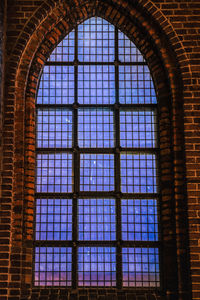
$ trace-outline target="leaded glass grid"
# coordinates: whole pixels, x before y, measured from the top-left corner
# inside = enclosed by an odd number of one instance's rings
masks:
[[[159,233],[159,201],[158,156],[157,107],[154,85],[147,63],[134,43],[117,28],[102,18],[93,17],[78,26],[62,40],[52,53],[44,67],[39,85],[36,104],[36,157],[35,220],[35,255],[34,285],[39,286],[63,286],[68,287],[141,288],[154,289],[160,287],[160,278],[159,255],[160,250]]]

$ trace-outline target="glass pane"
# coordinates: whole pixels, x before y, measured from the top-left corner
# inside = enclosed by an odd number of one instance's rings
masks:
[[[47,147],[49,148],[54,147],[52,148],[60,147],[58,148],[65,147],[72,147],[72,111],[65,109],[37,109],[37,147],[41,147],[43,148]]]
[[[68,34],[58,45],[54,50],[50,56],[48,60],[49,61],[53,62],[54,61],[73,61],[74,59],[75,40],[74,39],[75,35],[75,31],[74,30]]]
[[[157,187],[156,156],[153,154],[121,154],[121,191],[125,193],[157,193]]]
[[[81,104],[111,104],[115,102],[115,71],[114,66],[94,65],[90,65],[86,66],[78,66],[78,102]]]
[[[72,240],[72,199],[40,199],[36,199],[36,231],[35,229],[36,240]]]
[[[105,20],[101,18],[97,17],[93,17],[78,26],[78,57],[79,61],[90,62],[109,62],[114,61],[114,46],[115,44],[114,37],[115,27],[109,23]]]
[[[79,240],[116,240],[116,223],[115,199],[78,199],[78,222]]]
[[[37,97],[37,104],[70,104],[74,102],[74,67],[72,66],[45,66],[43,70],[43,71],[40,82]]]
[[[120,103],[125,104],[145,104],[156,103],[156,97],[153,83],[148,66],[119,66],[119,99]]]
[[[109,109],[78,109],[78,134],[79,146],[88,148],[90,147],[97,148],[101,147],[103,148],[110,147],[114,147],[114,123],[113,125],[114,120],[113,111]]]
[[[144,199],[122,199],[121,202],[121,211],[122,233],[122,239],[125,240],[148,241],[158,241],[158,229],[157,206],[157,200],[151,199],[146,200]]]
[[[114,247],[80,247],[78,250],[78,286],[116,286],[116,251]]]
[[[118,46],[119,60],[122,62],[145,62],[145,61],[142,55],[139,50],[140,49],[137,49],[134,43],[124,34],[120,31],[118,31]]]
[[[123,280],[123,286],[134,287],[160,287],[159,272],[159,255],[158,248],[122,248],[122,258]]]
[[[156,114],[154,110],[144,109],[139,110],[123,111],[120,112],[120,141],[121,147],[149,147],[151,148],[156,146],[157,142],[156,136],[157,130],[156,121]]]
[[[60,154],[38,154],[36,162],[37,164],[37,175],[36,192],[72,192],[72,154],[62,153]]]
[[[71,277],[72,263],[71,265],[72,257],[72,252],[71,248],[57,247],[35,247],[35,286],[71,286]]]
[[[80,159],[81,159],[80,166],[80,190],[83,191],[110,191],[114,190],[114,155],[106,154],[81,154]]]

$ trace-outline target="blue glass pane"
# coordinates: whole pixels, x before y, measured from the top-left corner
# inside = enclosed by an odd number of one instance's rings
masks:
[[[53,147],[54,148],[59,147],[57,148],[66,147],[72,147],[72,111],[65,109],[37,109],[37,147],[41,147],[43,148],[47,147],[49,148]]]
[[[114,147],[114,118],[113,111],[109,109],[83,109],[78,109],[78,139],[80,147],[85,147],[90,148],[88,147],[99,148]]]
[[[72,199],[36,199],[36,225],[35,236],[36,240],[72,240]]]
[[[141,199],[122,199],[121,202],[121,211],[122,233],[122,239],[125,240],[148,241],[158,241],[158,229],[157,206],[157,200],[153,199],[147,199],[149,200]]]
[[[72,154],[64,153],[59,154],[38,154],[36,159],[37,173],[36,192],[72,192]]]
[[[148,66],[119,66],[119,97],[120,103],[125,104],[146,104],[155,103],[157,102],[155,93],[154,86]]]
[[[37,104],[70,104],[74,102],[74,67],[72,66],[45,66],[43,70],[43,71],[40,82],[37,97]]]
[[[49,61],[53,62],[54,61],[58,62],[63,61],[73,61],[74,59],[75,40],[74,38],[75,36],[75,32],[74,30],[68,34],[58,45],[54,50],[50,56],[48,60]]]
[[[121,191],[125,193],[157,193],[157,179],[156,160],[156,156],[153,154],[121,154]]]
[[[135,44],[124,34],[120,31],[118,31],[118,46],[119,60],[122,62],[143,62],[145,61],[143,57],[138,48],[136,48]]]
[[[111,104],[115,102],[115,71],[114,66],[98,65],[90,65],[86,66],[78,66],[78,102],[81,104]]]
[[[110,191],[114,190],[114,155],[106,154],[81,154],[80,157],[80,190],[83,191]]]
[[[109,23],[105,20],[101,18],[97,17],[93,17],[78,26],[78,57],[79,61],[90,62],[109,62],[114,61],[114,47],[115,43],[114,38],[114,34],[115,30],[114,26]]]
[[[114,247],[79,247],[78,250],[78,286],[116,286],[116,251]]]
[[[93,199],[78,199],[78,224],[79,240],[108,240],[108,241],[116,239],[116,218],[115,199],[97,199],[91,198]]]
[[[134,287],[160,287],[159,270],[159,253],[158,248],[122,248],[122,260],[123,282],[123,286]]]
[[[70,286],[71,284],[72,258],[72,249],[63,247],[35,247],[35,265],[34,282],[35,286]]]
[[[156,113],[154,110],[144,109],[138,110],[126,110],[120,112],[120,143],[121,147],[149,147],[151,148],[157,146],[157,128],[156,124],[157,122],[156,117]]]

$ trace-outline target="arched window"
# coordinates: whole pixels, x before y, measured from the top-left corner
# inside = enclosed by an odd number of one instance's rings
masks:
[[[36,163],[35,256],[34,282],[35,286],[104,287],[125,287],[160,288],[159,255],[159,235],[158,212],[159,202],[158,163],[157,110],[155,90],[148,66],[140,52],[133,43],[122,32],[102,18],[93,17],[81,24],[74,30],[55,48],[45,66],[41,78],[38,91],[36,107],[37,112],[36,141],[37,152]]]

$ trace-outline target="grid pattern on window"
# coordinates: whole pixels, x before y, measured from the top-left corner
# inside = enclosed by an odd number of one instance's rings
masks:
[[[156,160],[156,156],[153,154],[131,154],[127,153],[125,154],[121,154],[121,191],[124,193],[157,193],[157,181]]]
[[[140,109],[136,110],[120,110],[120,143],[121,147],[142,148],[152,148],[156,146],[157,127],[156,112],[151,109]]]
[[[114,155],[110,154],[81,154],[80,159],[80,190],[83,191],[110,191],[114,190]]]
[[[89,199],[78,199],[78,224],[79,240],[90,240],[99,241],[108,240],[108,241],[116,239],[116,210],[115,199],[96,199],[93,198]]]
[[[75,30],[72,30],[57,46],[53,52],[51,54],[48,61],[55,62],[69,61],[73,61],[74,59],[74,45],[75,39],[74,41],[75,35]]]
[[[115,27],[107,22],[106,20],[99,18],[91,18],[86,21],[83,24],[79,25],[78,32],[78,60],[86,62],[109,62],[114,61],[115,55]]]
[[[115,101],[115,70],[114,66],[100,65],[86,65],[78,67],[78,102],[81,104],[113,104]]]
[[[37,96],[37,103],[40,104],[70,104],[74,102],[74,66],[64,66],[46,65],[45,67],[44,65],[43,73],[41,77]]]
[[[159,287],[159,253],[158,248],[122,248],[122,254],[123,284],[124,286],[141,287]]]
[[[88,109],[84,108],[78,110],[78,137],[79,147],[84,148],[109,148],[114,147],[114,115],[112,109],[100,109],[102,108],[94,109]]]
[[[35,247],[35,286],[70,286],[72,277],[72,249],[68,247],[69,248],[59,247]]]
[[[77,26],[53,51],[44,68],[39,84],[36,108],[37,112],[36,127],[36,152],[35,249],[35,259],[34,282],[36,286],[64,286],[76,289],[78,287],[115,287],[160,288],[159,257],[160,250],[158,213],[159,201],[159,193],[157,162],[158,158],[156,95],[149,69],[141,53],[127,37],[115,27],[99,17],[94,17]]]
[[[157,199],[121,199],[121,212],[122,234],[122,240],[149,241],[158,241],[158,228],[157,205]]]
[[[156,103],[156,97],[153,82],[148,66],[144,65],[128,65],[130,66],[124,65],[126,66],[119,66],[119,99],[120,103],[127,104],[147,104]]]
[[[79,286],[116,286],[116,251],[114,247],[80,247],[78,250],[78,280]]]
[[[63,198],[58,199],[52,198],[54,199],[45,199],[41,198],[36,200],[36,229],[35,227],[36,240],[63,240],[63,241],[72,239],[72,199],[61,199]]]
[[[144,62],[144,59],[142,55],[138,49],[130,39],[126,36],[119,30],[118,31],[118,44],[119,60],[122,62]]]
[[[57,193],[66,192],[72,192],[72,154],[64,153],[51,153],[49,154],[37,154],[36,162],[37,168],[37,175],[36,190],[39,194],[39,192],[59,192]]]
[[[37,147],[44,148],[61,148],[72,147],[72,127],[73,119],[72,110],[67,109],[39,108],[37,110]]]

